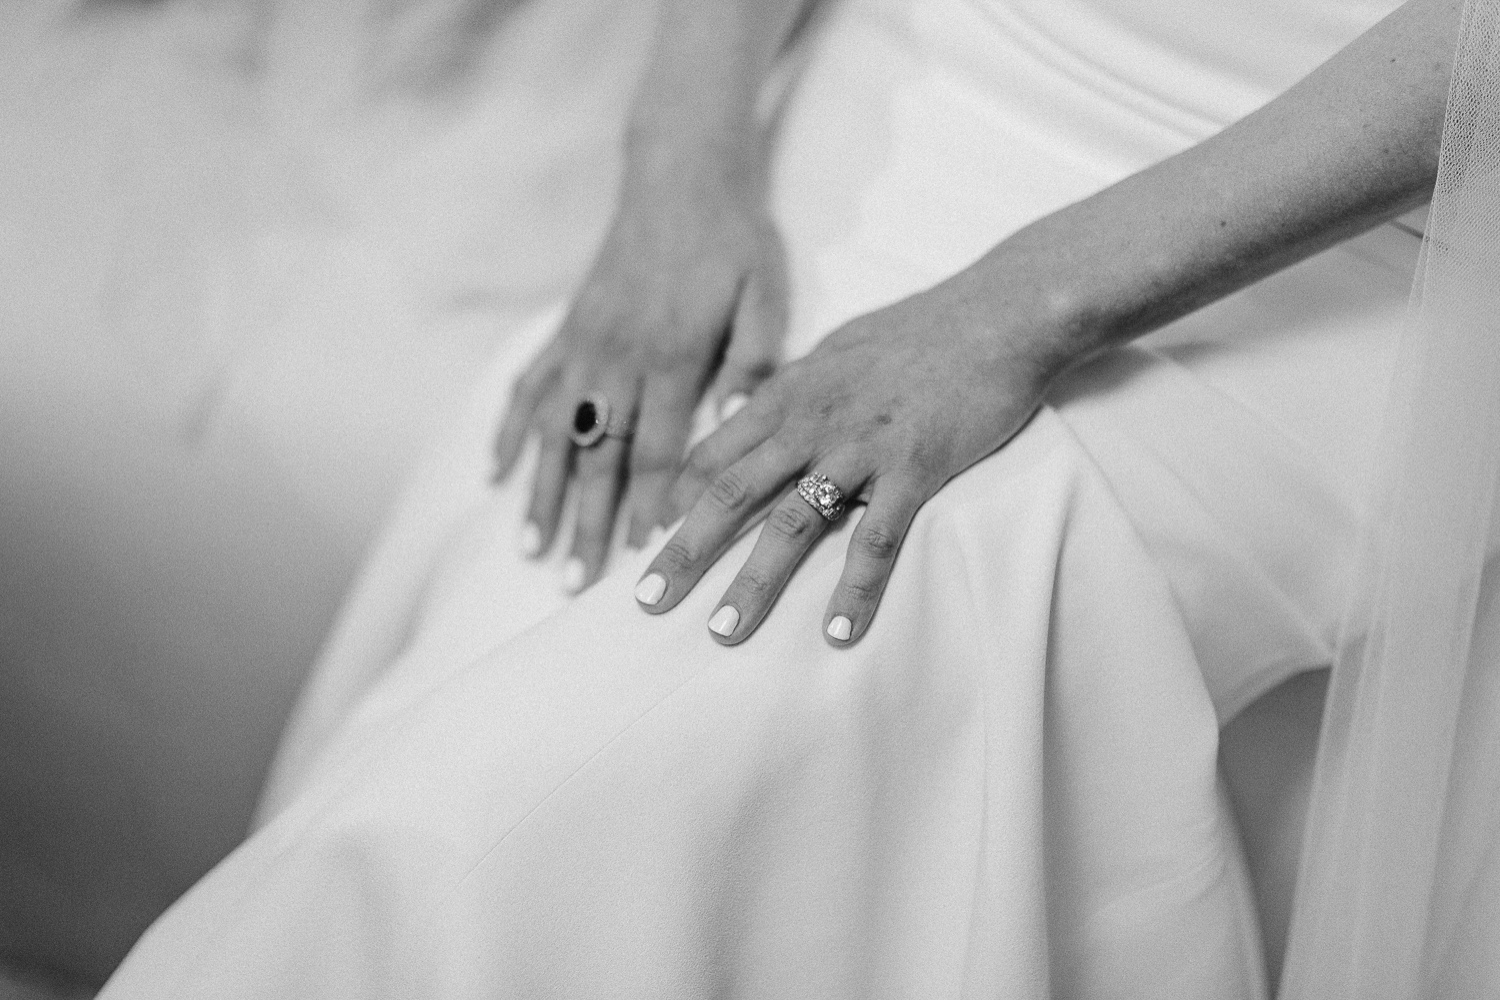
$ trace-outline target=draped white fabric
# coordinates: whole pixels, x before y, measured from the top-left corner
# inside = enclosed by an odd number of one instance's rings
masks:
[[[1500,440],[1500,172],[1500,3],[1470,0],[1465,10],[1444,132],[1439,174],[1388,409],[1375,508],[1330,690],[1284,989],[1285,997],[1466,997],[1492,994],[1500,985],[1500,666],[1496,503]]]

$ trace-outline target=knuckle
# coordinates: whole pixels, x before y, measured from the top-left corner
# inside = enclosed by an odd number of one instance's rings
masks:
[[[709,494],[717,505],[727,512],[739,512],[749,500],[749,489],[742,477],[731,470],[726,470],[714,479],[710,487]]]
[[[789,505],[779,505],[770,514],[767,521],[767,528],[788,542],[801,543],[810,540],[816,528],[815,513],[799,501],[799,505],[802,509]]]
[[[864,605],[872,603],[878,599],[883,589],[883,583],[882,578],[862,575],[845,581],[843,587],[844,593],[853,603]]]
[[[665,544],[658,556],[658,562],[672,569],[679,570],[689,570],[696,566],[698,559],[698,553],[690,546],[680,538],[675,536]]]
[[[854,542],[861,554],[879,561],[889,561],[896,555],[900,542],[896,534],[887,527],[880,525],[866,525],[862,524],[854,537]]]
[[[948,457],[939,446],[929,443],[911,443],[903,449],[903,460],[901,464],[916,481],[926,482],[941,478],[942,471],[948,464]]]
[[[741,594],[755,602],[759,602],[771,596],[775,589],[775,582],[758,572],[747,569],[743,569],[736,581],[735,587]]]

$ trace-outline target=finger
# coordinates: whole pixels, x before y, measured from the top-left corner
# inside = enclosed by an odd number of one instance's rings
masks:
[[[626,441],[607,435],[590,447],[574,449],[574,472],[578,493],[575,527],[571,555],[564,567],[564,587],[575,593],[592,584],[601,574],[607,560],[614,529],[628,447]],[[619,412],[632,413],[637,405],[637,386],[615,379],[602,393],[613,407],[620,407]]]
[[[834,646],[844,646],[858,640],[869,627],[890,577],[897,554],[917,511],[926,498],[924,492],[913,482],[890,478],[875,482],[869,505],[850,539],[843,572],[824,617],[824,637]]]
[[[510,474],[525,442],[538,406],[556,384],[559,369],[555,351],[550,345],[522,374],[513,385],[510,400],[496,436],[493,447],[495,466],[493,480],[498,483]]]
[[[727,351],[711,393],[719,420],[726,421],[742,408],[756,388],[773,374],[781,355],[787,326],[787,294],[784,262],[778,240],[770,253],[774,256],[749,275],[736,305]]]
[[[647,612],[662,613],[677,605],[738,534],[743,526],[800,471],[806,460],[786,450],[781,444],[772,439],[720,474],[651,563],[637,587],[636,598]]]
[[[572,445],[560,417],[555,412],[560,406],[554,397],[538,407],[543,413],[541,420],[540,442],[526,518],[521,530],[520,550],[524,556],[538,557],[552,546],[559,526],[571,462]]]
[[[670,488],[667,521],[675,520],[694,505],[722,472],[744,458],[770,439],[780,426],[783,416],[774,383],[765,387],[738,413],[691,449],[675,481]]]
[[[564,567],[564,587],[576,594],[599,578],[607,561],[621,489],[627,449],[625,442],[612,438],[605,438],[594,446],[575,452],[575,471],[579,493],[571,555]]]
[[[629,502],[631,521],[629,544],[636,549],[643,546],[656,526],[670,523],[669,491],[682,464],[701,385],[689,372],[663,372],[649,377],[643,389],[640,415],[635,437],[630,448]]]
[[[813,544],[827,529],[830,522],[793,489],[772,509],[749,557],[723,596],[708,622],[709,631],[721,644],[736,644],[751,635],[764,619],[789,578]],[[853,469],[852,463],[829,459],[819,469],[830,469],[825,474],[849,496],[853,497],[862,478]]]

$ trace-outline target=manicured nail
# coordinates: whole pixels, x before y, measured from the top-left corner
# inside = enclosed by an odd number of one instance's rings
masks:
[[[648,606],[654,606],[660,601],[666,590],[667,585],[663,575],[656,573],[651,573],[640,580],[635,591],[635,598],[642,604]]]
[[[744,393],[734,393],[724,399],[719,408],[719,418],[721,422],[727,421],[743,408],[749,401],[748,395]]]
[[[651,549],[659,548],[666,540],[669,536],[666,528],[662,526],[656,526],[651,531],[646,540],[644,548]]]
[[[827,627],[827,635],[839,641],[847,641],[852,633],[852,623],[849,618],[841,615],[833,618]]]
[[[583,589],[586,571],[584,564],[580,559],[575,557],[569,559],[566,563],[563,570],[563,582],[565,589],[572,593],[576,593]]]
[[[709,629],[719,635],[727,638],[733,633],[739,622],[739,613],[733,606],[725,605],[718,610],[709,622]]]
[[[540,530],[536,525],[530,522],[524,522],[518,538],[518,548],[522,555],[529,558],[534,557],[540,553],[542,546],[542,539]]]

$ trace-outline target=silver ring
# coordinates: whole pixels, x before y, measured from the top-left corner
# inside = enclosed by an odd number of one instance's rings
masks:
[[[570,435],[573,442],[580,448],[592,447],[607,436],[622,440],[628,440],[633,433],[634,421],[630,416],[613,411],[606,396],[597,393],[588,396],[579,402],[575,409]]]
[[[845,497],[841,490],[820,472],[813,472],[798,481],[796,489],[799,496],[829,522],[836,521],[845,511]]]

